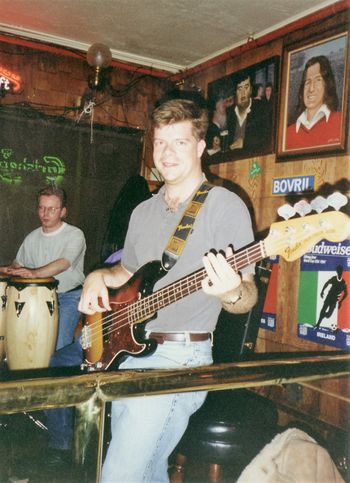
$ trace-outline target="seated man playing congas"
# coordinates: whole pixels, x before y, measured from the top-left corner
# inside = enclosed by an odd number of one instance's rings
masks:
[[[80,229],[65,222],[64,219],[67,213],[66,202],[66,194],[63,189],[53,186],[48,186],[39,191],[37,198],[38,204],[38,213],[41,226],[26,236],[17,253],[15,260],[10,266],[0,267],[0,271],[11,276],[35,279],[40,278],[54,277],[59,282],[57,290],[59,305],[59,326],[56,350],[60,349],[72,342],[79,315],[77,308],[81,292],[81,287],[84,281],[83,267],[86,245],[84,234]]]
[[[51,358],[50,365],[56,367],[78,365],[82,362],[83,355],[79,340],[73,343],[75,330],[80,316],[78,305],[84,280],[84,274],[83,269],[86,246],[85,238],[82,230],[65,222],[67,211],[66,203],[67,199],[65,191],[58,187],[49,185],[38,192],[37,199],[37,208],[41,226],[30,233],[26,236],[17,253],[15,260],[10,266],[0,267],[0,272],[11,278],[20,276],[23,280],[34,279],[47,279],[52,277],[58,281],[57,288],[59,311],[58,335],[56,345],[56,351]],[[49,431],[49,445],[52,450],[45,459],[46,466],[59,466],[60,462],[64,464],[72,444],[73,424],[73,408],[63,408],[47,411],[47,424]]]

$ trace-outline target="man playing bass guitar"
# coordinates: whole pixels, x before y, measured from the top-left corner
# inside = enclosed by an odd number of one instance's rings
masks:
[[[254,280],[254,266],[249,266],[238,274],[225,259],[232,254],[231,248],[226,248],[226,256],[220,251],[231,244],[235,251],[253,242],[253,233],[248,209],[237,195],[221,187],[212,187],[196,218],[184,248],[173,267],[155,282],[154,290],[164,287],[204,266],[206,275],[201,282],[201,289],[159,310],[156,317],[145,323],[146,337],[158,342],[155,352],[144,357],[127,357],[120,366],[124,369],[143,368],[176,368],[212,364],[211,339],[221,307],[233,313],[247,313],[257,301],[257,292]],[[163,103],[153,112],[154,164],[164,179],[164,184],[158,193],[138,206],[131,216],[120,265],[94,271],[86,278],[79,306],[80,311],[88,315],[112,310],[108,287],[122,287],[143,266],[154,260],[161,260],[167,243],[178,226],[188,203],[204,181],[201,165],[201,157],[205,148],[205,137],[208,124],[207,111],[189,100],[176,99]],[[112,402],[112,437],[102,469],[102,481],[115,483],[168,482],[168,458],[186,430],[189,418],[203,403],[206,396],[204,391],[118,400]]]

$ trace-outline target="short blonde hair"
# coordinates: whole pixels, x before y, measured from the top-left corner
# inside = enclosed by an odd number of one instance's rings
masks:
[[[37,201],[39,204],[40,197],[43,196],[55,196],[59,198],[61,205],[62,208],[66,207],[67,203],[67,196],[65,190],[56,186],[52,185],[48,185],[42,189],[37,193]]]
[[[199,140],[205,139],[206,134],[208,127],[208,114],[206,109],[199,106],[193,101],[185,99],[174,99],[165,102],[155,109],[152,115],[152,123],[153,129],[165,126],[171,124],[185,121],[189,121],[192,123],[193,133],[196,139]]]

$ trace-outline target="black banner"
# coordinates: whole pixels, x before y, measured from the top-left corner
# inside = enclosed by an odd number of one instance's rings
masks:
[[[142,153],[143,131],[129,128],[121,128],[95,124],[78,123],[64,118],[45,116],[30,108],[23,106],[0,106],[0,225],[1,233],[0,264],[11,263],[24,236],[39,225],[39,221],[36,210],[36,192],[47,184],[53,182],[65,189],[68,196],[68,213],[67,222],[79,227],[84,231],[88,247],[86,259],[87,271],[100,261],[101,247],[112,207],[122,187],[130,177],[139,173]]]

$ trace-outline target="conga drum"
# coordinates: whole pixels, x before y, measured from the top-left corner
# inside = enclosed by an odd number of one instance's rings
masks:
[[[56,289],[58,282],[54,278],[28,279],[13,277],[8,280],[7,293],[6,320],[6,349],[7,364],[10,370],[38,368],[48,367],[50,358],[55,349],[58,329],[58,305]]]
[[[4,359],[5,355],[5,320],[6,298],[7,300],[6,293],[6,288],[9,280],[8,275],[4,274],[5,273],[0,273],[0,363]]]

